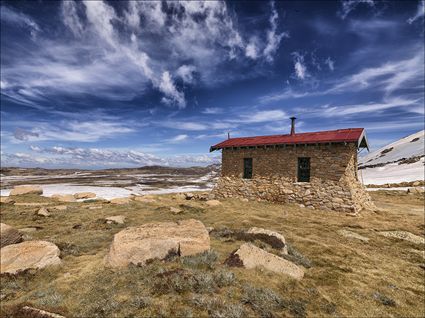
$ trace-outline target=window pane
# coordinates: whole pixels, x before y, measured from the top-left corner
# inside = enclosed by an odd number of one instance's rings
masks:
[[[308,157],[299,157],[298,160],[298,182],[309,182],[310,180],[310,158]]]

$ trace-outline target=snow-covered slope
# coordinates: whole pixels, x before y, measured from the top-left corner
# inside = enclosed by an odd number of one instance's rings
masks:
[[[420,180],[424,180],[424,130],[423,130],[409,136],[403,138],[384,147],[359,158],[359,176],[364,184],[381,184],[406,182]]]

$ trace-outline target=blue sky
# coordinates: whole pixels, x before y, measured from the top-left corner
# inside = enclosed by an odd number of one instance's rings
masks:
[[[45,1],[13,2],[1,1],[1,157],[3,166],[100,168],[105,167],[126,167],[156,164],[177,166],[204,165],[217,161],[220,157],[219,153],[208,154],[209,146],[226,138],[228,131],[232,137],[241,136],[289,133],[290,116],[297,116],[297,132],[356,127],[366,128],[372,150],[424,128],[424,1],[353,1],[216,2],[169,2]]]

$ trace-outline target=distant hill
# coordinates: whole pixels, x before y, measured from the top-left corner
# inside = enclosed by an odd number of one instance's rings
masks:
[[[424,180],[424,130],[408,136],[370,153],[363,157],[359,158],[359,178],[366,184],[375,184],[377,185],[389,183],[397,183]]]

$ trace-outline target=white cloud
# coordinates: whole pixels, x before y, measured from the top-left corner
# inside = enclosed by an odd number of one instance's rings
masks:
[[[185,134],[179,134],[174,137],[167,140],[168,142],[173,143],[177,143],[187,140],[189,136]]]
[[[209,107],[205,108],[202,112],[202,113],[207,114],[219,114],[223,112],[223,109],[216,107]]]
[[[259,123],[264,122],[277,121],[283,119],[287,117],[286,113],[280,110],[268,110],[266,111],[258,111],[254,113],[241,115],[239,119],[235,120],[235,122],[248,123]]]
[[[341,3],[342,7],[340,11],[338,11],[338,16],[344,19],[358,6],[362,4],[367,5],[370,7],[374,7],[376,5],[375,4],[374,0],[341,0]]]
[[[331,71],[334,71],[335,67],[334,66],[334,62],[329,56],[325,61],[325,63]]]
[[[63,22],[72,32],[75,36],[79,37],[83,34],[84,27],[82,23],[79,18],[77,8],[77,3],[73,1],[63,1],[61,7],[61,12],[63,20]]]
[[[16,128],[14,133],[13,135],[15,139],[22,141],[26,141],[33,137],[39,137],[39,134],[34,132],[30,132],[30,131],[19,128]]]
[[[372,87],[378,87],[385,91],[386,95],[388,96],[396,90],[408,86],[410,83],[419,79],[423,79],[423,68],[424,58],[422,52],[420,52],[412,57],[404,60],[389,62],[376,67],[365,68],[359,72],[342,79],[332,88],[327,92],[333,92],[352,91],[364,89]]]
[[[308,73],[307,71],[307,68],[304,62],[304,56],[297,52],[294,52],[292,53],[293,57],[294,67],[295,73],[295,77],[301,80],[303,80],[310,75]]]
[[[417,11],[414,16],[411,17],[406,21],[410,24],[414,23],[416,20],[423,19],[425,14],[425,0],[419,0],[418,7],[417,6]]]
[[[186,83],[193,83],[194,79],[193,74],[196,70],[196,67],[192,65],[182,65],[177,69],[176,74],[179,77]]]
[[[258,40],[254,37],[252,37],[249,42],[245,49],[245,55],[250,58],[254,60],[258,58],[259,54],[258,50],[258,43],[257,45]]]
[[[163,72],[159,86],[160,91],[164,93],[165,95],[169,97],[170,98],[164,99],[167,103],[170,99],[174,102],[180,107],[178,108],[184,108],[186,105],[185,96],[184,98],[184,93],[178,91],[173,81],[169,72],[165,71],[166,72]]]
[[[391,98],[379,103],[358,104],[337,106],[327,106],[319,110],[321,114],[326,117],[343,116],[356,115],[364,113],[377,113],[387,109],[399,107],[404,107],[410,109],[410,106],[417,106],[420,102],[423,106],[423,101],[417,100],[413,100],[401,98]]]
[[[287,37],[290,36],[286,33],[277,33],[277,28],[278,14],[275,8],[274,3],[273,1],[271,4],[272,8],[272,12],[270,18],[269,17],[270,28],[267,32],[267,42],[266,46],[263,51],[263,53],[267,61],[272,62],[274,57],[274,55],[279,47],[281,41],[283,37]]]

